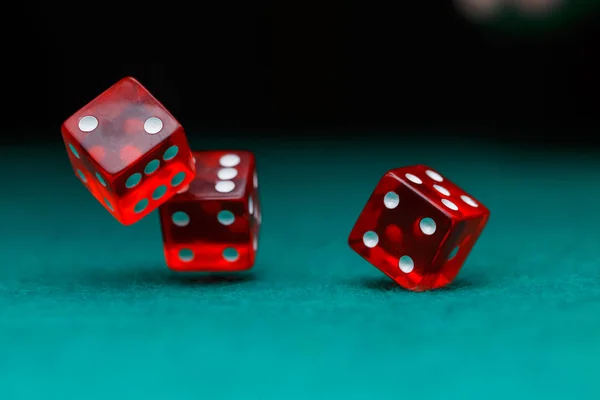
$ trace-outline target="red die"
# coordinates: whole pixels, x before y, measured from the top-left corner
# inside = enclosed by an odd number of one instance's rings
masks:
[[[130,225],[138,221],[158,207],[194,178],[195,168],[184,130],[174,117],[135,79],[128,77],[119,81],[65,121],[61,129],[71,163],[77,175],[101,204],[122,224]]]
[[[245,151],[204,151],[193,153],[196,163],[196,176],[189,186],[159,208],[165,255],[168,267],[174,270],[194,272],[236,271],[248,269],[253,266],[257,249],[261,218],[256,167],[253,154]]]
[[[490,214],[487,208],[474,200],[461,189],[429,167],[419,165],[391,170],[385,174],[376,187],[359,217],[349,236],[349,244],[351,248],[403,287],[410,290],[423,291],[442,287],[450,283],[456,276],[487,222]]]

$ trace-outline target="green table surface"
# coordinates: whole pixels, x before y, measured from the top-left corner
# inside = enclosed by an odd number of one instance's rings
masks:
[[[600,395],[600,283],[599,229],[600,163],[594,154],[559,153],[452,142],[362,142],[257,140],[221,136],[192,144],[196,148],[246,148],[257,155],[263,213],[263,226],[257,263],[252,273],[222,276],[181,276],[166,270],[157,213],[128,228],[114,221],[75,178],[63,148],[1,148],[0,253],[0,399],[300,399],[340,397],[346,399],[599,399]],[[419,163],[431,165],[491,208],[491,220],[453,286],[437,291],[416,294],[401,289],[347,247],[347,235],[380,176],[388,169]]]

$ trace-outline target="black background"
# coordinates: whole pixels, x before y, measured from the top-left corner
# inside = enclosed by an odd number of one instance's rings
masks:
[[[128,75],[136,77],[176,116],[190,134],[206,135],[233,132],[260,136],[317,137],[325,135],[345,139],[368,131],[374,140],[386,134],[418,135],[425,131],[521,144],[571,146],[596,144],[598,98],[600,93],[600,20],[593,14],[575,24],[535,35],[517,35],[479,26],[461,17],[451,3],[428,0],[408,2],[359,2],[355,1],[305,2],[295,0],[273,3],[248,2],[142,3],[136,5],[100,3],[56,8],[56,4],[16,6],[14,13],[5,13],[3,28],[4,101],[7,113],[1,139],[3,143],[60,142],[60,122],[119,79]]]

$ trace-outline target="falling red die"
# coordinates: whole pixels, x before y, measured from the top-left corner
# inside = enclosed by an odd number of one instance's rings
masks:
[[[415,291],[426,291],[446,286],[454,280],[489,219],[490,212],[486,207],[433,169],[422,165],[389,170],[381,179],[358,218],[349,236],[349,244],[352,249],[404,288]]]
[[[160,207],[159,211],[167,266],[175,271],[200,272],[222,272],[247,270],[253,266],[258,248],[258,242],[261,223],[261,210],[259,198],[257,173],[255,159],[252,153],[245,151],[224,150],[214,151],[193,152],[196,164],[196,176],[187,189],[176,195]]]
[[[184,130],[180,124],[158,100],[135,79],[128,77],[116,83],[70,117],[63,123],[61,131],[73,169],[81,181],[114,218],[125,225],[130,225],[142,219],[179,191],[193,179],[195,168]]]

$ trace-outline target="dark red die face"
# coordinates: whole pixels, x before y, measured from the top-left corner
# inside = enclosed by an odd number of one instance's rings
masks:
[[[97,199],[117,220],[126,225],[137,222],[190,182],[194,175],[194,166],[184,130],[171,114],[134,78],[124,78],[74,114],[62,125],[62,134],[74,169],[77,175]]]
[[[360,215],[349,237],[349,244],[351,248],[402,286],[408,289],[417,291],[428,290],[446,285],[454,278],[487,221],[490,211],[465,194],[462,190],[433,170],[425,166],[414,166],[390,171],[381,179]],[[461,249],[457,254],[457,246]]]
[[[187,187],[160,208],[160,214],[167,265],[173,270],[182,271],[236,271],[248,269],[253,266],[258,245],[258,240],[261,221],[258,185],[254,156],[247,151],[206,151],[193,153],[196,164],[196,177]]]

